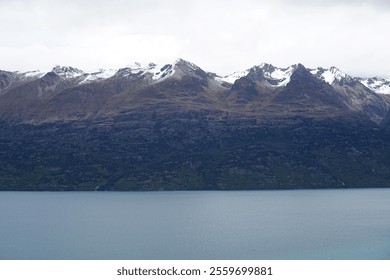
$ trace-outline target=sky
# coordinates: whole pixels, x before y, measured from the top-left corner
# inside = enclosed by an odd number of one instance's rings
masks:
[[[300,62],[308,68],[335,66],[346,73],[356,76],[381,76],[390,79],[390,1],[386,0],[237,0],[163,0],[82,0],[0,0],[0,69],[10,71],[49,70],[55,65],[70,65],[86,71],[92,71],[102,68],[118,69],[134,62],[170,64],[179,57],[196,64],[204,70],[224,75],[266,62],[282,68]]]

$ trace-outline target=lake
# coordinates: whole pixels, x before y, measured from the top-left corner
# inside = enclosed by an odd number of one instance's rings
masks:
[[[298,260],[315,259],[375,259],[390,259],[390,189],[352,189],[347,190],[235,191],[131,192],[0,192],[0,259],[92,259],[272,259],[294,259]]]

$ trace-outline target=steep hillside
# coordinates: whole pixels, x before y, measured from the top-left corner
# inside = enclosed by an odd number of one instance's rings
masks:
[[[159,66],[155,64],[142,65],[137,63],[118,70],[100,70],[91,74],[72,67],[56,67],[48,73],[32,72],[25,73],[0,71],[0,190],[176,190],[199,189],[256,189],[390,187],[390,159],[389,99],[383,85],[377,93],[376,87],[367,80],[352,77],[333,67],[329,69],[308,69],[299,63],[283,69],[264,64],[224,77],[203,70],[192,63],[180,59],[171,64]]]

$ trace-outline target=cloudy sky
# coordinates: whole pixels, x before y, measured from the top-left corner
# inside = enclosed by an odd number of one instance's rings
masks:
[[[349,74],[361,76],[382,76],[390,78],[390,1],[386,0],[226,0],[108,0],[63,0],[0,0],[0,69],[26,71],[36,69],[44,71],[51,69],[55,65],[70,65],[89,71],[101,68],[120,68],[136,61],[143,62],[169,63],[180,57],[196,64],[206,70],[223,75],[265,62],[278,66],[288,66],[299,62],[308,67],[321,66],[325,67],[336,66]]]

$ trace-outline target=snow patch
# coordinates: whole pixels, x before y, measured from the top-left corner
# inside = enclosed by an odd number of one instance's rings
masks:
[[[319,69],[317,68],[315,69],[308,69],[310,73],[314,76],[318,76],[317,75],[319,71]]]
[[[384,79],[376,77],[372,78],[362,79],[360,79],[360,82],[365,86],[376,93],[381,94],[390,94],[390,79]]]
[[[285,86],[290,82],[291,76],[295,68],[294,66],[291,66],[287,68],[276,68],[271,65],[263,65],[264,69],[263,70],[264,76],[272,87],[281,87]]]
[[[107,79],[113,76],[114,76],[117,71],[118,70],[112,69],[100,69],[100,71],[96,73],[92,73],[91,75],[95,75],[98,78],[103,79]]]
[[[347,74],[341,71],[337,68],[336,67],[332,67],[329,69],[324,69],[320,67],[319,68],[313,69],[310,70],[311,74],[323,80],[329,84],[331,85],[335,82],[337,81],[338,82],[344,79],[348,79],[349,77]]]
[[[38,70],[32,70],[34,71],[30,71],[22,73],[20,74],[24,75],[25,78],[40,78],[44,76],[46,74],[44,73],[43,73]]]
[[[174,70],[173,66],[170,64],[163,65],[159,65],[154,63],[150,63],[147,65],[143,65],[140,63],[136,62],[129,65],[125,68],[128,72],[127,75],[135,74],[142,75],[142,74],[147,75],[151,75],[152,80],[156,81],[159,80],[164,79],[168,77],[173,75],[175,71]]]
[[[268,81],[269,86],[276,87],[282,87],[288,84],[291,76],[296,66],[291,66],[287,68],[279,68],[273,67],[271,64],[263,63],[258,66],[254,66],[254,67],[248,70],[243,71],[235,72],[229,75],[222,77],[216,76],[215,80],[220,83],[226,82],[232,84],[237,80],[248,75],[252,69],[261,69],[264,77]]]
[[[83,75],[86,77],[79,83],[84,84],[96,81],[101,80],[107,79],[113,76],[114,76],[117,71],[118,70],[110,69],[100,69],[100,70],[96,72],[90,73]]]
[[[241,71],[235,72],[229,75],[222,77],[218,77],[220,76],[215,77],[215,80],[220,83],[222,83],[224,82],[232,84],[237,80],[248,75],[249,71],[250,70],[244,70],[246,71]]]
[[[164,79],[171,76],[175,73],[175,69],[174,68],[171,64],[163,65],[150,64],[149,63],[150,67],[148,70],[153,76],[152,75],[152,79],[157,81],[160,80]]]

